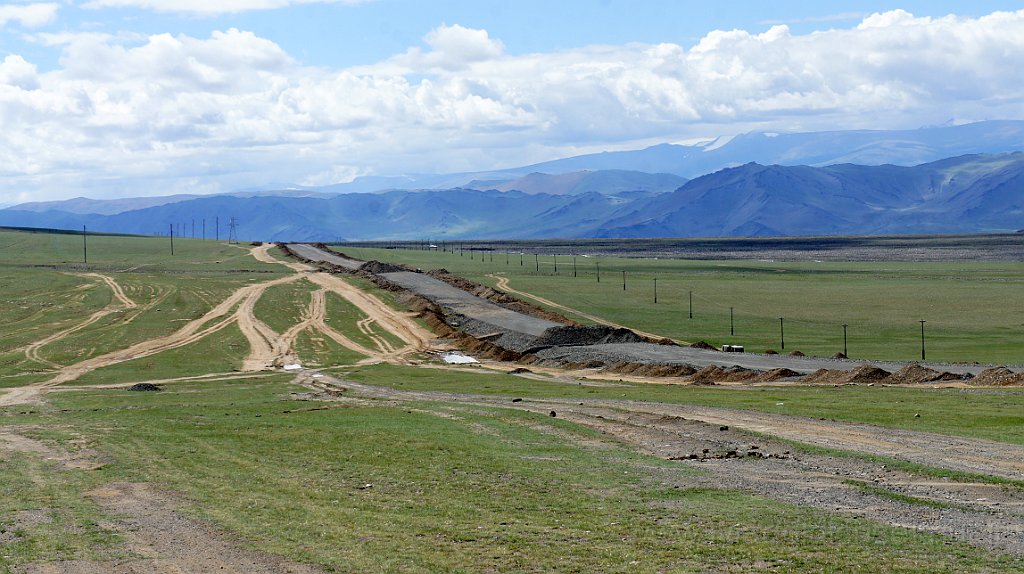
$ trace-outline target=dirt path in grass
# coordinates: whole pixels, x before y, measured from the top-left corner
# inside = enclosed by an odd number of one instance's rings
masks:
[[[266,244],[253,249],[252,254],[258,261],[284,265],[300,273],[324,290],[336,293],[360,310],[366,317],[357,323],[357,328],[373,341],[380,351],[370,350],[327,326],[322,319],[314,321],[314,327],[343,346],[368,357],[364,363],[385,361],[408,364],[408,355],[433,349],[438,345],[436,336],[414,320],[415,313],[402,312],[395,310],[373,295],[350,284],[340,277],[324,272],[304,263],[277,259],[268,253],[274,245]],[[404,342],[404,347],[397,348],[384,338],[373,331],[371,325],[378,325]]]
[[[109,315],[119,311],[137,308],[137,304],[126,296],[122,288],[114,279],[108,276],[96,273],[76,274],[83,277],[99,279],[111,289],[114,299],[106,306],[93,314],[84,321],[34,342],[23,349],[27,358],[41,364],[54,369],[59,369],[61,366],[44,358],[39,354],[41,349],[89,326]]]
[[[654,339],[667,339],[664,336],[642,331],[612,322],[606,319],[580,311],[533,294],[515,289],[510,286],[508,277],[495,274],[486,275],[497,280],[496,287],[500,290],[513,294],[528,298],[547,306],[572,314],[585,318],[598,324],[604,325],[615,328],[620,328],[629,329],[642,336]],[[675,341],[684,345],[689,343],[682,341]]]
[[[41,392],[73,380],[91,371],[123,362],[146,357],[161,352],[188,345],[223,329],[234,322],[238,322],[250,343],[256,349],[247,360],[250,365],[273,362],[273,349],[253,323],[251,313],[252,307],[267,288],[301,279],[302,275],[291,275],[241,287],[201,317],[189,322],[172,334],[140,342],[125,348],[60,368],[54,377],[42,382],[12,389],[0,396],[0,406],[19,404],[39,400]]]
[[[221,572],[239,574],[256,573],[263,574],[282,573],[305,574],[322,573],[321,569],[289,561],[281,557],[248,548],[244,541],[220,531],[211,525],[187,516],[179,510],[180,503],[171,495],[146,484],[117,482],[104,485],[85,494],[105,512],[106,517],[97,522],[100,527],[120,536],[124,546],[119,549],[129,556],[114,559],[66,560],[15,565],[12,571],[17,574],[117,574]],[[57,468],[45,467],[47,473],[93,470],[103,465],[102,458],[88,447],[84,440],[72,454],[46,442],[23,435],[30,428],[0,427],[0,451],[16,452],[31,455],[55,464]],[[18,515],[50,514],[61,509],[42,508],[24,511]],[[33,476],[33,480],[46,485],[47,476]]]
[[[1024,446],[927,433],[735,410],[628,401],[560,399],[512,399],[453,393],[398,390],[339,380],[323,373],[314,379],[310,371],[299,376],[298,381],[314,391],[309,398],[321,400],[377,399],[390,402],[431,401],[443,412],[501,413],[493,408],[524,410],[577,423],[647,454],[675,461],[684,466],[707,471],[704,475],[674,472],[671,467],[649,469],[662,484],[688,488],[736,488],[778,500],[844,515],[866,518],[894,526],[942,534],[991,549],[1024,555],[1024,489],[1011,485],[940,478],[902,470],[856,456],[840,457],[804,452],[779,438],[866,454],[877,454],[930,466],[1020,480]],[[761,431],[762,437],[746,431]]]

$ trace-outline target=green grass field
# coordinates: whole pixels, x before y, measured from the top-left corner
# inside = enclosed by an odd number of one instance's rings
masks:
[[[760,572],[769,569],[791,572],[871,572],[1015,572],[1024,566],[1019,559],[1001,557],[938,537],[783,504],[732,491],[672,486],[692,472],[670,462],[638,455],[612,444],[594,442],[598,435],[550,417],[498,410],[462,410],[447,404],[420,403],[397,408],[388,404],[328,408],[287,399],[294,387],[281,379],[253,382],[179,383],[158,394],[109,390],[62,393],[31,414],[7,415],[7,424],[51,430],[41,435],[60,442],[81,436],[90,437],[89,446],[110,459],[99,471],[34,471],[22,457],[2,461],[5,513],[43,507],[55,518],[49,523],[22,528],[0,558],[0,570],[30,559],[72,558],[119,551],[99,523],[100,513],[79,495],[89,488],[109,481],[143,481],[181,492],[197,515],[244,536],[262,548],[343,572],[515,572],[538,571],[583,572]],[[51,543],[53,529],[73,525]]]
[[[572,256],[525,256],[497,253],[466,253],[338,247],[352,257],[405,263],[424,269],[442,268],[492,286],[497,283],[491,274],[504,274],[515,288],[615,322],[682,341],[741,344],[754,353],[768,349],[784,351],[797,351],[826,357],[843,350],[843,323],[847,324],[847,347],[850,357],[883,360],[913,360],[921,357],[921,319],[925,320],[926,355],[929,361],[1024,364],[1024,298],[1018,296],[1024,286],[1024,263],[1004,262],[914,263],[899,262],[833,262],[701,261],[577,256],[575,275]]]
[[[0,450],[0,574],[29,562],[121,558],[130,552],[106,525],[110,518],[84,494],[97,486],[118,481],[145,482],[179,495],[186,511],[265,550],[340,572],[848,572],[853,564],[858,572],[1020,572],[1024,562],[936,536],[777,502],[740,492],[687,485],[697,471],[681,464],[642,455],[593,431],[558,418],[454,403],[381,401],[325,403],[294,399],[304,390],[284,375],[170,383],[158,394],[92,386],[228,372],[240,366],[249,348],[237,325],[185,346],[92,371],[40,404],[0,407],[0,430],[37,438],[61,451],[93,450],[101,465],[92,470],[68,469],[34,454]],[[256,262],[238,246],[181,240],[173,260],[157,238],[96,237],[87,268],[73,261],[76,237],[0,231],[1,314],[12,319],[0,334],[0,388],[46,379],[48,366],[30,360],[18,348],[80,321],[112,302],[110,288],[72,272],[108,272],[140,308],[112,314],[40,352],[45,359],[63,364],[166,334],[202,314],[239,287],[292,273],[283,266]],[[306,332],[295,343],[303,365],[324,367],[357,382],[405,390],[439,390],[511,397],[609,398],[730,407],[851,421],[1024,444],[1024,392],[843,387],[712,388],[624,383],[615,387],[593,387],[505,375],[387,365],[353,367],[361,357],[317,333]],[[594,283],[590,308],[558,293],[556,287],[582,286],[587,277],[567,278],[560,262],[558,276],[508,270],[513,286],[658,333],[676,323],[651,311],[646,328],[631,322],[613,282]],[[300,320],[314,285],[304,280],[268,288],[255,313],[280,333]],[[753,271],[683,262],[624,260],[639,277],[650,268],[705,277],[709,290],[750,272],[752,277],[816,277],[809,270]],[[327,311],[331,326],[356,340],[361,313],[328,296]],[[479,261],[423,261],[421,267],[441,266],[494,283]],[[920,281],[952,272],[923,267],[914,272]],[[999,265],[992,265],[982,283],[996,285]],[[881,268],[862,276],[865,281],[883,282]],[[1002,271],[1009,285],[1017,281],[1012,264]],[[392,294],[373,289],[388,304],[399,305]],[[852,264],[837,276],[859,277]]]

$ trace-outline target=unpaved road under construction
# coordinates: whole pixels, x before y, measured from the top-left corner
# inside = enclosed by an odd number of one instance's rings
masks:
[[[633,363],[655,365],[688,365],[699,369],[707,366],[736,367],[760,371],[785,368],[805,375],[821,369],[849,371],[871,364],[894,373],[911,362],[886,362],[783,355],[766,355],[750,353],[729,353],[690,347],[639,342],[590,342],[586,344],[545,344],[544,336],[548,329],[562,327],[557,323],[529,316],[497,305],[423,273],[413,272],[390,272],[379,276],[439,305],[450,316],[456,316],[453,326],[470,334],[520,352],[527,349],[541,359],[576,364],[600,364]],[[359,269],[363,262],[303,244],[289,245],[294,253],[310,261],[330,263],[352,270]],[[955,374],[978,374],[987,367],[983,365],[923,363],[926,367]]]

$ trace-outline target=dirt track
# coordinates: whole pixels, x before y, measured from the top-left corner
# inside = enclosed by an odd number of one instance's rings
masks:
[[[96,273],[86,273],[79,276],[99,279],[111,289],[114,300],[104,308],[94,313],[87,319],[77,324],[36,341],[24,348],[24,352],[27,358],[51,368],[58,369],[59,365],[43,358],[39,352],[41,348],[63,339],[70,335],[95,323],[104,317],[119,311],[134,309],[138,307],[134,301],[127,297],[120,285],[115,282],[111,277]]]
[[[16,566],[13,571],[18,574],[89,574],[208,573],[219,572],[239,574],[256,573],[268,574],[277,573],[312,574],[324,571],[285,560],[279,557],[243,548],[242,541],[229,537],[206,524],[188,517],[178,510],[178,503],[173,497],[146,484],[132,483],[110,483],[93,490],[87,495],[112,517],[98,525],[123,537],[128,558],[45,562]],[[92,470],[103,465],[89,448],[70,454],[0,426],[0,449],[31,454],[55,463],[59,471]]]
[[[38,401],[43,391],[71,381],[93,370],[187,345],[236,323],[249,343],[250,351],[242,366],[242,371],[256,371],[278,367],[297,360],[292,348],[296,337],[305,328],[319,329],[334,340],[356,352],[367,356],[369,362],[391,361],[406,362],[407,355],[432,348],[435,337],[414,321],[410,315],[393,310],[375,297],[328,273],[316,272],[301,263],[286,263],[269,256],[270,244],[253,248],[251,253],[257,260],[285,265],[297,273],[240,288],[201,317],[191,321],[170,335],[140,342],[129,347],[59,368],[54,376],[43,382],[12,389],[0,396],[0,406]],[[355,343],[327,326],[324,320],[323,300],[314,296],[304,320],[283,334],[278,334],[254,315],[254,307],[267,288],[296,281],[306,278],[323,288],[339,294],[365,313],[370,321],[394,334],[407,344],[404,348],[395,349],[379,336],[381,351],[373,351]],[[33,343],[38,348],[85,327],[106,315],[129,305],[136,307],[111,277],[99,276],[110,285],[119,304],[109,306],[75,327]]]

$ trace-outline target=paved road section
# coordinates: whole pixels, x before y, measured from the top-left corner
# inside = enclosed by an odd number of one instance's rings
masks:
[[[698,368],[710,366],[730,367],[734,366],[763,371],[785,367],[801,373],[810,373],[820,369],[850,371],[865,365],[875,365],[892,373],[911,363],[829,359],[825,358],[743,353],[725,353],[688,347],[667,346],[645,343],[607,343],[575,346],[561,345],[534,351],[539,357],[583,364],[594,361],[606,364],[627,363],[674,365],[686,364]],[[422,273],[397,272],[381,274],[387,279],[434,302],[449,312],[468,318],[459,328],[477,337],[487,336],[500,330],[505,334],[498,338],[487,337],[500,346],[519,351],[531,347],[533,338],[540,337],[546,329],[562,325],[511,311]],[[358,268],[362,262],[326,252],[311,246],[295,244],[290,246],[295,253],[313,261],[325,261],[353,269]],[[977,365],[926,363],[925,367],[957,374],[978,374],[988,366]]]

